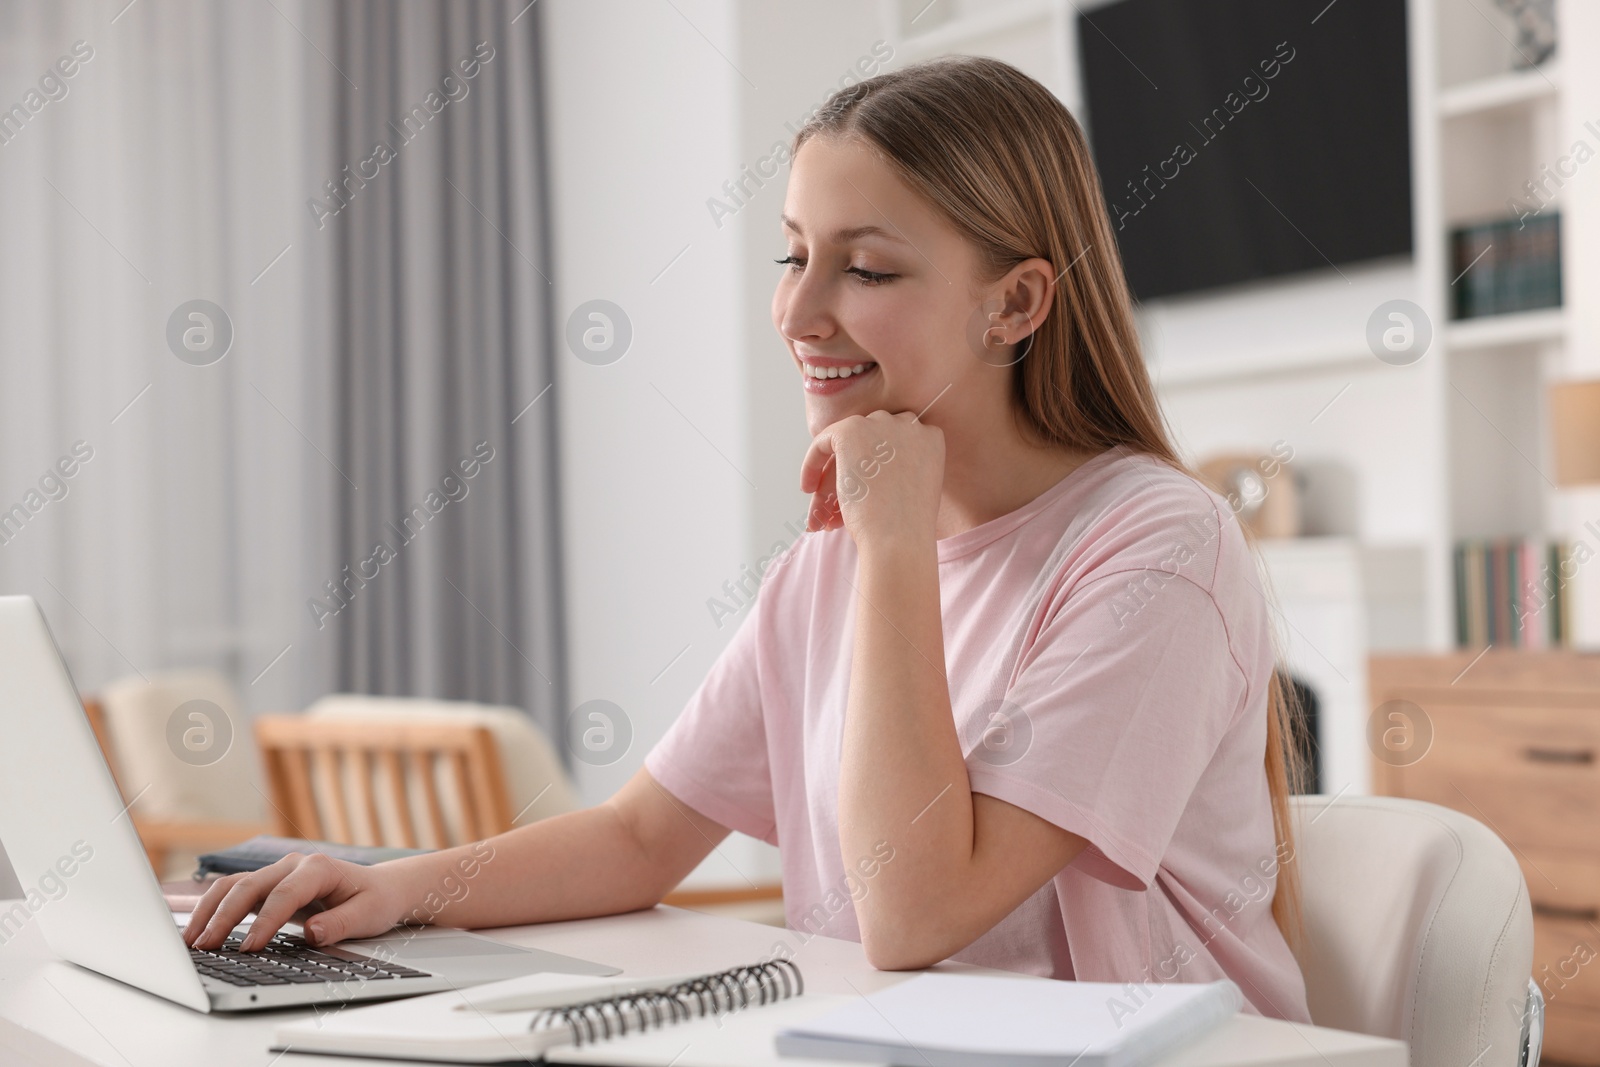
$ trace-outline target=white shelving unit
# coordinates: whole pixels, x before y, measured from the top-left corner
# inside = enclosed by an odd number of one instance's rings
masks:
[[[1495,347],[1514,347],[1562,341],[1566,333],[1566,313],[1564,307],[1454,321],[1446,329],[1446,342],[1451,351],[1467,351]]]
[[[1453,545],[1464,537],[1542,535],[1594,539],[1583,523],[1600,518],[1600,493],[1561,493],[1551,483],[1544,396],[1547,383],[1562,377],[1600,377],[1600,304],[1584,299],[1600,276],[1600,65],[1583,61],[1600,47],[1600,5],[1590,0],[1558,0],[1559,56],[1536,69],[1517,69],[1510,20],[1486,0],[1407,0],[1413,193],[1414,255],[1396,262],[1360,265],[1149,304],[1140,311],[1147,361],[1181,442],[1193,455],[1292,441],[1305,469],[1327,468],[1308,533],[1346,537],[1384,557],[1382,582],[1391,586],[1403,565],[1415,604],[1382,609],[1415,621],[1415,627],[1373,626],[1388,647],[1441,650],[1454,646]],[[1564,179],[1550,208],[1561,212],[1563,308],[1451,322],[1449,231],[1462,224],[1509,216],[1508,202],[1528,180],[1540,180],[1581,138],[1597,155]],[[1078,75],[1077,13],[1101,7],[1106,0],[937,0],[880,0],[881,19],[900,64],[951,52],[990,55],[1014,64],[1045,83],[1086,124]],[[1364,341],[1367,316],[1389,298],[1408,298],[1422,307],[1434,326],[1431,350],[1413,367],[1392,367],[1373,358]],[[1591,565],[1574,583],[1574,633],[1581,647],[1600,646],[1600,565]]]
[[[1445,119],[1481,114],[1550,99],[1559,91],[1559,66],[1552,60],[1541,67],[1488,76],[1441,90],[1438,96],[1437,108],[1439,117]]]
[[[1467,0],[1430,0],[1437,77],[1432,114],[1422,113],[1432,132],[1439,163],[1437,183],[1419,191],[1435,204],[1441,240],[1456,226],[1496,218],[1513,218],[1512,198],[1536,206],[1524,183],[1540,182],[1556,194],[1544,211],[1560,211],[1564,307],[1449,322],[1442,335],[1441,366],[1447,393],[1443,474],[1448,478],[1450,507],[1444,524],[1446,550],[1460,538],[1528,535],[1593,540],[1581,531],[1586,512],[1582,495],[1561,491],[1553,484],[1545,394],[1551,381],[1600,374],[1595,352],[1596,322],[1582,295],[1591,291],[1600,252],[1600,164],[1574,165],[1571,176],[1560,175],[1561,161],[1580,139],[1600,154],[1600,138],[1584,124],[1600,117],[1600,84],[1586,61],[1600,40],[1600,12],[1583,0],[1560,0],[1557,12],[1560,40],[1557,57],[1534,69],[1514,69],[1509,27],[1486,16],[1486,5]],[[1600,605],[1600,588],[1593,574],[1580,572],[1573,591],[1575,643],[1584,648],[1600,643],[1594,612]],[[1423,278],[1440,309],[1448,308],[1456,271],[1443,260]],[[1448,587],[1436,599],[1453,608]]]

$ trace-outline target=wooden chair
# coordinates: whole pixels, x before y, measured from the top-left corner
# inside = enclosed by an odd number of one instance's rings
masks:
[[[500,756],[491,732],[484,725],[397,721],[382,724],[298,715],[257,716],[253,725],[279,827],[282,835],[347,844],[369,844],[399,847],[447,847],[504,833],[513,826]],[[442,797],[438,764],[447,762],[454,770],[454,796]],[[450,834],[445,816],[446,800],[459,815],[461,835]],[[427,834],[420,834],[413,808],[420,806]],[[386,805],[380,808],[380,785]]]
[[[268,831],[266,824],[220,820],[149,819],[133,809],[129,813],[151,865],[159,878],[166,877],[166,865],[173,852],[200,852],[233,845]],[[122,781],[114,748],[109,735],[104,708],[95,697],[83,697],[82,701],[86,717],[125,802],[131,800],[126,783]]]

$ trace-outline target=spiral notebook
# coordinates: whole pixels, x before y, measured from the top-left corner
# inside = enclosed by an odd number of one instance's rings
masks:
[[[771,1053],[773,1028],[795,1020],[774,1007],[803,993],[801,970],[791,960],[774,960],[704,974],[646,978],[604,978],[545,973],[454,991],[360,1007],[320,1009],[315,1017],[277,1028],[270,1050],[461,1063],[584,1062],[667,1064],[683,1046],[668,1051],[640,1038],[656,1031],[679,1031],[704,1044],[709,1038],[738,1064],[741,1031]],[[758,1009],[773,1014],[765,1026],[735,1028],[727,1017]],[[811,998],[819,1010],[837,998]]]

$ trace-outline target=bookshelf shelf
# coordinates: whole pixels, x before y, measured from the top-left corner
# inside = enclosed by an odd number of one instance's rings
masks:
[[[1552,62],[1533,69],[1495,75],[1445,89],[1439,93],[1437,106],[1440,117],[1445,119],[1465,117],[1532,103],[1557,99],[1561,82],[1559,66]]]
[[[1562,340],[1566,331],[1566,312],[1562,307],[1532,311],[1487,316],[1450,322],[1446,330],[1446,341],[1451,350],[1471,350],[1504,346],[1554,342]]]

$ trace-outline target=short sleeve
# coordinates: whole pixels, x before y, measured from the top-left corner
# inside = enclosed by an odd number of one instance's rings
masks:
[[[717,659],[676,720],[645,758],[644,766],[662,787],[699,813],[731,829],[777,845],[772,784],[759,682],[759,652],[762,604],[768,591],[764,584],[751,611]]]
[[[1019,806],[1086,839],[1090,845],[1073,863],[1086,874],[1124,889],[1148,889],[1197,785],[1241,708],[1248,682],[1231,651],[1225,620],[1210,593],[1190,580],[1157,567],[1122,570],[1077,583],[1025,649],[1000,712],[1013,721],[1014,746],[989,747],[981,737],[966,759],[972,789]]]

